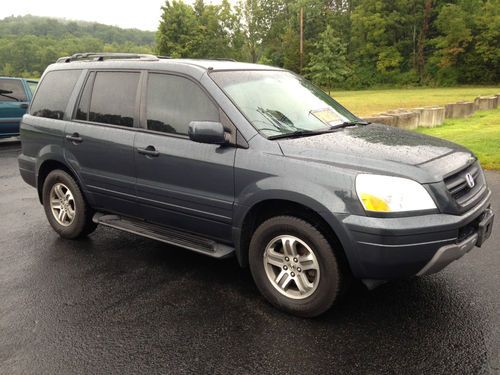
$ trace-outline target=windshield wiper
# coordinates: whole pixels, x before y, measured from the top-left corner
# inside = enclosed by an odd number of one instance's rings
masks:
[[[368,125],[370,122],[360,121],[352,121],[350,122],[344,122],[340,124],[334,125],[326,129],[316,130],[307,130],[303,129],[294,131],[288,133],[284,133],[270,136],[267,138],[272,140],[274,139],[289,138],[307,136],[317,135],[331,132],[338,129],[351,126],[362,125]]]
[[[329,129],[325,130],[320,130],[316,131],[310,130],[297,130],[292,132],[274,135],[273,136],[269,136],[268,139],[275,140],[273,139],[289,138],[307,136],[309,136],[321,134],[329,132],[332,129]]]
[[[8,94],[12,94],[13,92],[9,90],[6,90],[0,89],[0,96],[6,97],[13,100],[17,101],[21,101],[19,99],[13,96],[8,95]]]
[[[329,128],[332,129],[336,129],[343,128],[351,126],[362,125],[368,125],[369,123],[370,122],[362,121],[347,121],[340,124],[333,125]]]

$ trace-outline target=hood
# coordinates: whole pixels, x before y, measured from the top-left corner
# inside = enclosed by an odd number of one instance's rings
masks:
[[[451,142],[413,132],[378,124],[369,124],[340,129],[334,132],[307,137],[284,139],[278,141],[285,156],[332,164],[349,166],[355,169],[381,172],[413,178],[420,182],[436,182],[442,180],[443,176],[452,172],[475,160],[474,155],[467,149]]]

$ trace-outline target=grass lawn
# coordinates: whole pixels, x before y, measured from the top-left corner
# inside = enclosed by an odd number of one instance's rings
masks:
[[[488,111],[479,111],[469,118],[461,119],[448,120],[441,126],[434,128],[420,128],[416,130],[417,132],[449,140],[459,144],[463,145],[473,151],[479,159],[484,169],[500,169],[500,107],[499,109]]]
[[[330,91],[331,96],[347,108],[357,115],[364,116],[398,108],[410,108],[422,106],[439,105],[456,102],[462,100],[472,100],[478,96],[485,96],[500,93],[500,86],[471,86],[469,87],[429,88],[395,89],[377,90],[343,91]]]

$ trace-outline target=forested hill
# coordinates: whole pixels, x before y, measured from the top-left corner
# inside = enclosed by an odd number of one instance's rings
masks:
[[[70,36],[75,37],[94,37],[106,43],[124,43],[128,42],[140,45],[153,45],[155,42],[155,33],[136,29],[123,29],[118,27],[95,23],[80,21],[74,21],[27,15],[28,16],[8,17],[0,21],[0,36],[17,35],[15,36],[28,35],[62,38]]]
[[[46,66],[61,56],[68,55],[78,52],[93,51],[110,51],[148,53],[153,51],[155,42],[155,33],[134,29],[123,29],[118,27],[79,21],[71,21],[52,18],[29,16],[8,17],[0,21],[0,75],[20,75],[32,77],[37,77],[42,73]]]

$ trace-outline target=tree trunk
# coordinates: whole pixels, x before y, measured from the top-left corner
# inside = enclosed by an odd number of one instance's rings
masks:
[[[424,10],[423,25],[419,35],[417,50],[417,71],[419,78],[419,82],[422,83],[424,79],[425,69],[425,60],[424,49],[426,40],[426,36],[428,32],[429,28],[430,16],[432,9],[432,0],[425,0],[424,6]]]

